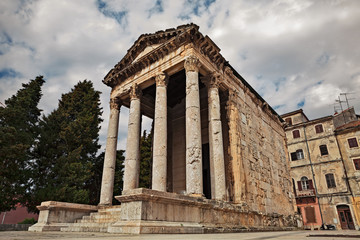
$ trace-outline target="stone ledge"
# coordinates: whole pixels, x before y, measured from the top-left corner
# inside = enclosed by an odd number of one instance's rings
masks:
[[[85,211],[85,212],[92,211],[97,211],[98,207],[96,206],[84,204],[71,203],[65,202],[49,201],[45,201],[47,202],[42,202],[40,206],[37,206],[38,210],[42,211],[43,210],[47,210],[57,208],[57,209],[61,209],[75,211],[80,211],[78,212]]]
[[[40,211],[38,223],[28,228],[29,231],[37,232],[48,231],[60,231],[61,228],[65,228],[71,225],[77,219],[81,218],[86,215],[90,215],[91,212],[97,211],[97,206],[82,204],[71,203],[51,201],[43,202],[37,207]]]

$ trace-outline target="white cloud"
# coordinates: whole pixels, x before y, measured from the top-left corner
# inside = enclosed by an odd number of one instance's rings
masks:
[[[109,110],[108,104],[110,89],[101,82],[106,73],[123,57],[126,51],[142,33],[151,33],[191,22],[198,24],[202,33],[209,36],[222,50],[222,54],[239,73],[281,114],[296,109],[301,105],[307,115],[311,118],[332,114],[333,109],[332,105],[340,92],[354,92],[353,97],[360,94],[360,55],[358,46],[360,17],[360,1],[322,0],[306,0],[242,1],[238,0],[208,1],[164,1],[148,0],[144,1],[106,0],[51,1],[47,0],[6,0],[0,2],[0,99],[1,103],[17,91],[28,80],[40,74],[45,76],[46,82],[43,88],[43,98],[40,104],[46,114],[55,108],[62,93],[68,92],[79,80],[87,79],[93,81],[96,89],[102,92],[101,100],[104,120],[101,131],[101,143],[105,144]],[[128,109],[122,107],[120,122],[119,149],[125,149]],[[360,103],[358,99],[350,101],[360,113]],[[143,119],[143,128],[149,128],[151,121]],[[1,74],[5,70],[7,75]]]

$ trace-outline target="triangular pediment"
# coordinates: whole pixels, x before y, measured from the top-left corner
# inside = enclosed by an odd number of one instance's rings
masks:
[[[169,29],[151,34],[143,34],[137,39],[133,45],[127,52],[127,53],[119,63],[115,67],[120,69],[140,58],[153,50],[162,44],[168,41],[173,38],[177,37],[184,32],[191,30],[189,29],[194,29],[197,31],[199,27],[194,24],[190,24],[186,25],[182,25],[176,28]]]
[[[160,43],[158,44],[154,44],[146,47],[143,51],[138,54],[136,58],[132,61],[132,63],[136,62],[136,61],[148,53],[152,51],[161,45]]]

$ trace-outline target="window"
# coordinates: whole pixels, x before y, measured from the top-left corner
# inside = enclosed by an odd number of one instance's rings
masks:
[[[357,147],[358,147],[358,145],[357,138],[356,137],[348,139],[348,143],[350,148]]]
[[[285,121],[290,127],[292,124],[292,119],[290,118],[286,118]]]
[[[356,159],[353,159],[354,165],[356,170],[360,170],[360,158]]]
[[[304,176],[304,178],[303,176],[299,182],[298,180],[298,187],[299,191],[310,189],[313,189],[313,185],[312,180],[309,180],[308,178]]]
[[[293,138],[299,138],[300,136],[300,131],[299,130],[295,130],[291,133],[293,133]]]
[[[316,133],[322,133],[323,132],[323,128],[322,124],[319,124],[315,126],[315,129]]]
[[[302,151],[302,149],[298,149],[297,151],[296,149],[296,152],[291,153],[291,160],[294,161],[302,159],[304,159],[303,149]]]
[[[328,188],[335,188],[336,186],[335,180],[334,178],[334,174],[327,174],[325,175]]]
[[[319,146],[320,150],[321,156],[328,155],[328,153],[327,146],[325,145],[321,145]]]

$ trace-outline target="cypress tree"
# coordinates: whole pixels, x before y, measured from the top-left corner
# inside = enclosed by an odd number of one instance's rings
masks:
[[[37,107],[41,97],[41,88],[44,82],[43,77],[38,75],[34,80],[30,80],[28,84],[23,84],[21,89],[14,95],[5,101],[5,106],[0,106],[0,212],[12,209],[17,203],[25,201],[25,193],[30,181],[30,166],[32,159],[32,151],[35,140],[38,134],[38,123],[41,110]]]
[[[140,140],[140,172],[139,183],[139,187],[144,188],[151,188],[152,175],[152,140],[153,136],[152,131],[151,129],[150,134],[147,134],[145,129]]]
[[[96,154],[100,147],[98,143],[99,137],[100,124],[102,120],[100,117],[102,112],[100,106],[100,92],[94,89],[92,82],[85,80],[75,85],[68,94],[63,94],[56,110],[46,117],[44,115],[40,125],[41,130],[38,143],[35,148],[35,152],[36,160],[33,167],[34,171],[34,185],[31,191],[31,200],[28,204],[29,208],[34,211],[36,206],[43,201],[52,200],[79,203],[90,203],[89,185],[90,180],[93,176],[93,166],[96,161]]]

